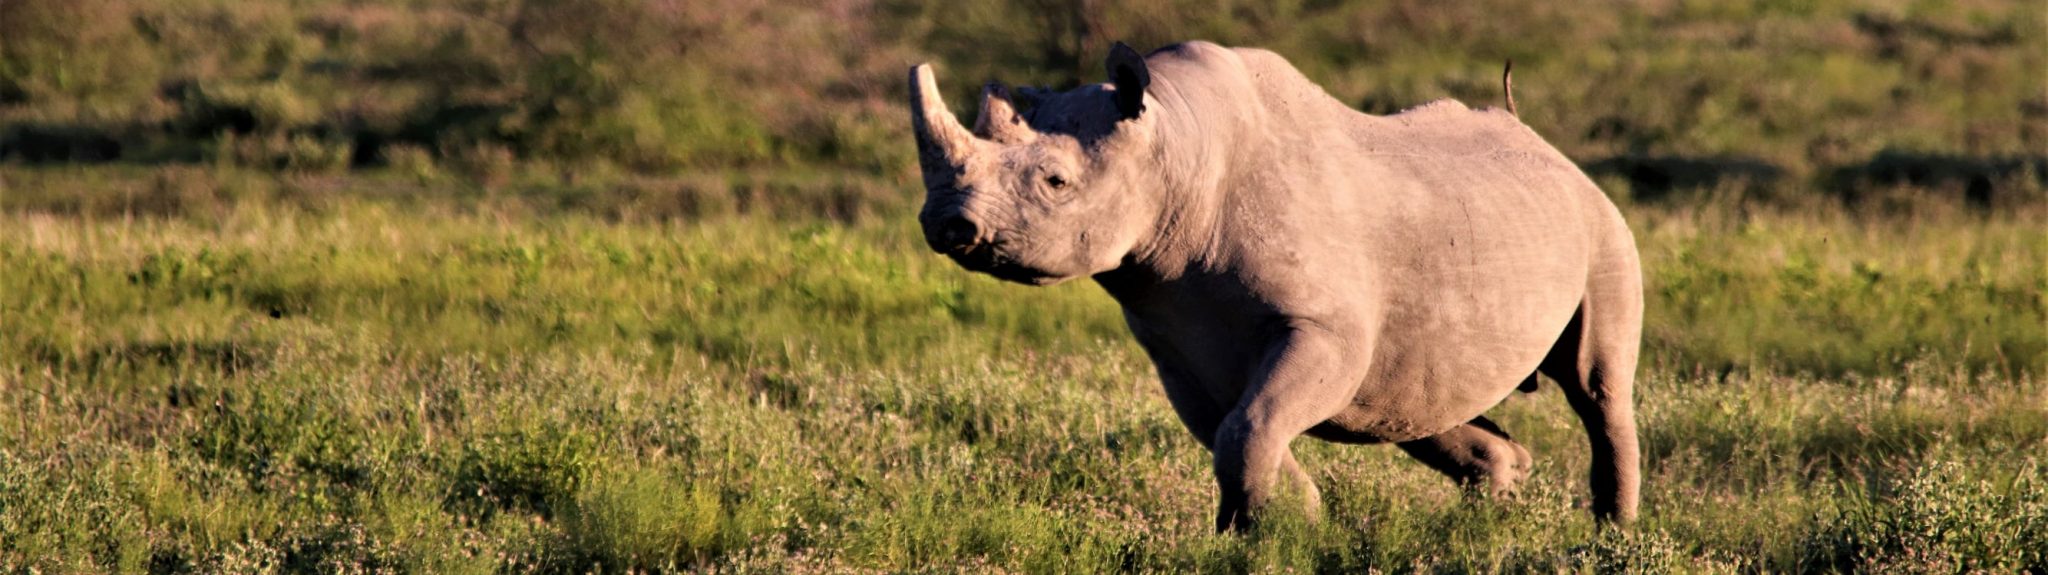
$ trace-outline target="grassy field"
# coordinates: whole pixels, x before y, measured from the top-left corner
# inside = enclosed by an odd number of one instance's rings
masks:
[[[1537,472],[1523,494],[1510,500],[1464,500],[1448,482],[1391,448],[1295,444],[1330,499],[1327,520],[1314,526],[1285,518],[1250,538],[1211,535],[1212,486],[1206,454],[1178,425],[1110,300],[1089,284],[1035,290],[969,275],[924,250],[910,222],[913,188],[866,182],[767,182],[748,188],[669,190],[663,205],[748,206],[676,216],[635,209],[657,185],[502,192],[395,176],[288,178],[177,169],[6,169],[0,203],[0,571],[303,572],[562,572],[683,569],[728,572],[1444,571],[1647,569],[1651,571],[2034,570],[2048,569],[2048,333],[2048,248],[2039,213],[1924,212],[1908,218],[1819,209],[1800,213],[1631,206],[1647,269],[1651,310],[1639,393],[1647,473],[1643,521],[1625,532],[1597,532],[1586,511],[1584,436],[1555,389],[1514,398],[1493,413],[1537,454]]]
[[[1078,0],[764,2],[759,0],[0,0],[0,572],[1249,572],[2048,572],[2048,130],[2048,5],[2036,0],[1704,0],[1621,2]],[[1112,302],[1089,283],[1034,290],[967,274],[924,249],[911,221],[921,197],[900,87],[907,65],[931,60],[957,111],[984,79],[1057,87],[1101,80],[1102,55],[1118,39],[1144,49],[1189,39],[1272,48],[1346,104],[1380,114],[1447,97],[1494,106],[1501,62],[1513,58],[1521,118],[1583,167],[1628,214],[1646,263],[1648,314],[1638,395],[1647,465],[1643,521],[1628,530],[1597,531],[1587,513],[1585,437],[1554,388],[1513,398],[1490,414],[1537,453],[1537,474],[1517,498],[1473,501],[1393,448],[1296,444],[1330,504],[1324,523],[1283,516],[1247,538],[1210,534],[1213,488],[1207,455],[1176,421]]]

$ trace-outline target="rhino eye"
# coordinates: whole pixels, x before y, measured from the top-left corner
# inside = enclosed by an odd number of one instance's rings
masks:
[[[1046,176],[1045,181],[1048,186],[1055,189],[1061,189],[1066,187],[1069,183],[1064,177],[1055,174]]]

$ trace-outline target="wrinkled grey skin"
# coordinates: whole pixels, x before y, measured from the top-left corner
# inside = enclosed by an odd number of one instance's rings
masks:
[[[1122,305],[1129,327],[1154,362],[1172,406],[1190,431],[1211,450],[1220,494],[1218,530],[1249,527],[1282,485],[1294,484],[1318,513],[1317,489],[1288,450],[1300,434],[1343,443],[1391,443],[1476,492],[1508,492],[1529,472],[1530,454],[1483,414],[1519,387],[1532,391],[1538,371],[1558,382],[1591,438],[1594,513],[1600,520],[1626,522],[1637,514],[1639,459],[1632,398],[1643,304],[1637,251],[1618,210],[1572,163],[1508,113],[1441,101],[1389,117],[1348,110],[1272,52],[1195,42],[1168,47],[1142,57],[1119,43],[1108,60],[1111,82],[1063,92],[1011,94],[1000,85],[986,87],[976,128],[963,127],[941,101],[928,65],[910,71],[912,114],[928,196],[919,218],[931,247],[969,269],[1038,286],[1091,276]]]

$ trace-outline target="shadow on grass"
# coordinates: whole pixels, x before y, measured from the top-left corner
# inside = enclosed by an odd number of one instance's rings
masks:
[[[1714,189],[1728,185],[1736,185],[1751,190],[1762,190],[1779,183],[1786,177],[1786,170],[1774,164],[1757,158],[1734,156],[1699,157],[1670,155],[1620,155],[1584,164],[1583,169],[1590,175],[1619,177],[1629,182],[1633,200],[1649,202],[1682,200],[1678,192],[1699,189]]]
[[[1841,195],[1845,202],[1854,203],[1875,198],[1875,191],[1890,188],[1908,187],[1950,193],[1960,192],[1960,198],[1974,207],[1984,208],[2043,200],[2043,189],[2048,187],[2048,155],[2030,155],[1981,157],[1884,150],[1863,163],[1834,168],[1823,176],[1822,185],[1827,189]]]
[[[35,362],[67,371],[80,369],[89,377],[99,373],[126,373],[128,369],[149,366],[173,368],[190,367],[202,369],[229,376],[265,366],[270,362],[270,351],[244,343],[223,341],[164,342],[158,341],[108,343],[76,351],[61,349],[46,343],[34,342],[29,345],[29,355]]]
[[[99,127],[74,124],[23,122],[0,132],[0,160],[16,160],[32,164],[71,163],[99,163],[117,160],[123,156],[124,147],[115,130]]]

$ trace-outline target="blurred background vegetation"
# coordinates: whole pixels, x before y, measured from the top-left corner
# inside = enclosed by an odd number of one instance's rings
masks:
[[[1444,96],[1496,106],[1502,61],[1517,62],[1522,118],[1623,195],[1647,200],[1700,188],[1780,200],[1897,201],[1901,185],[1990,206],[2040,201],[2048,174],[2047,7],[2007,0],[1532,2],[1142,0],[1011,0],[999,2],[684,0],[319,0],[251,3],[216,0],[8,0],[0,11],[0,160],[17,163],[213,164],[310,173],[385,167],[424,174],[447,170],[494,182],[524,171],[562,177],[756,171],[847,171],[901,181],[911,164],[900,91],[906,65],[933,60],[959,108],[985,79],[1059,87],[1100,80],[1100,57],[1116,39],[1145,49],[1191,38],[1276,49],[1341,100],[1373,113],[1390,113]]]

